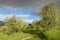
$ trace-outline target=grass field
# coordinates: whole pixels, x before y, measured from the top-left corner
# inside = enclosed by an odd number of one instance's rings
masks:
[[[0,33],[0,40],[22,40],[28,37],[32,37],[26,40],[39,40],[39,38],[37,37],[33,37],[32,35],[21,32],[22,33],[15,33],[11,35],[7,35],[3,33]]]

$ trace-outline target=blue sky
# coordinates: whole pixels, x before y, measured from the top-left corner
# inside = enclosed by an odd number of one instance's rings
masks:
[[[38,14],[38,8],[41,7],[42,7],[47,4],[53,1],[51,0],[0,0],[0,20],[4,20],[5,18],[10,16],[15,15],[21,19],[25,21],[30,23],[34,20],[36,20],[40,19],[40,16],[36,15]],[[59,8],[60,6],[60,0],[54,0],[54,2]]]
[[[1,7],[0,10],[0,20],[4,20],[6,17],[7,16],[15,15],[21,17],[21,19],[27,22],[31,22],[30,23],[34,20],[36,20],[40,19],[40,16],[37,15],[37,8],[33,8],[33,9],[28,7],[22,8],[10,8],[6,7],[8,8],[4,7]]]

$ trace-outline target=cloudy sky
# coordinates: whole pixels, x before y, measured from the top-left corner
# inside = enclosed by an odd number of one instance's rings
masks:
[[[18,18],[19,17],[25,21],[30,22],[31,22],[36,19],[37,19],[41,18],[37,15],[36,15],[38,11],[38,7],[41,7],[47,4],[48,3],[52,2],[52,0],[0,0],[0,20],[3,20],[7,17],[11,16],[15,14]],[[60,0],[54,0],[54,1],[56,5],[56,6],[60,7],[60,3],[59,5],[60,1]]]

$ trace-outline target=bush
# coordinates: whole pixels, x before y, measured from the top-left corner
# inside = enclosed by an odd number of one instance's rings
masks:
[[[19,20],[15,15],[11,17],[4,20],[4,26],[2,28],[2,32],[6,33],[7,34],[13,34],[11,33],[17,32],[28,27],[28,24],[27,23],[22,21],[23,20]]]

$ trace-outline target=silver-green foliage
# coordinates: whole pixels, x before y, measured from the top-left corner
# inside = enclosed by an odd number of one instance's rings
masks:
[[[22,29],[24,29],[28,27],[28,24],[27,23],[22,21],[23,20],[19,20],[15,15],[11,17],[4,20],[4,27],[2,27],[3,32],[7,33],[8,34],[9,34],[20,31]]]

